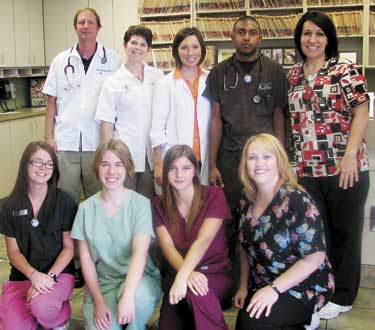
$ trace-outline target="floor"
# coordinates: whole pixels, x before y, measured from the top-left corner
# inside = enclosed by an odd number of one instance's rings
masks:
[[[325,321],[321,321],[319,329],[342,330],[375,330],[375,288],[368,288],[362,287],[360,289],[358,297],[351,311],[343,314],[333,320]],[[81,311],[84,289],[75,289],[72,296],[71,300],[73,312],[70,330],[84,330],[84,325]],[[0,237],[0,284],[7,280],[9,272],[9,262],[6,253],[5,242],[3,237]],[[237,311],[234,307],[229,310],[225,311],[225,318],[230,330],[234,329]],[[157,324],[159,308],[157,307],[149,321],[149,330],[158,330]],[[0,290],[1,293],[2,284]]]

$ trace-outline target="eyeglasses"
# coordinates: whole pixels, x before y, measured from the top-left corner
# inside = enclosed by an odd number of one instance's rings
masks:
[[[32,166],[40,168],[41,167],[44,165],[47,169],[52,169],[54,168],[54,164],[53,161],[47,161],[43,162],[41,159],[37,159],[37,158],[29,161],[29,162]]]

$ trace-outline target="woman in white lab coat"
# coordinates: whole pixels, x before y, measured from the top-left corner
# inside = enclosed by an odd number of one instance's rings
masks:
[[[208,141],[210,113],[210,101],[202,95],[206,85],[207,72],[200,67],[205,58],[206,48],[200,31],[195,28],[183,28],[175,36],[172,47],[172,54],[175,60],[176,66],[172,72],[160,79],[157,83],[154,93],[152,109],[152,124],[150,133],[151,141],[154,152],[154,176],[156,183],[160,185],[162,172],[162,161],[163,155],[170,146],[177,144],[186,144],[192,147],[199,162],[201,179],[203,184],[208,184]]]

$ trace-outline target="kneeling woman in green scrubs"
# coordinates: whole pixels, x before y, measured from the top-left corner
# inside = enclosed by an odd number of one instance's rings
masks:
[[[72,237],[77,239],[82,270],[86,285],[86,290],[83,308],[86,329],[106,329],[119,330],[127,323],[127,329],[136,330],[145,329],[146,324],[160,298],[160,274],[148,255],[148,250],[151,240],[154,236],[152,224],[150,201],[134,191],[127,189],[123,185],[127,175],[131,176],[134,171],[133,163],[128,147],[120,140],[111,140],[100,145],[94,154],[92,168],[102,186],[102,190],[82,203],[79,208],[72,230]]]

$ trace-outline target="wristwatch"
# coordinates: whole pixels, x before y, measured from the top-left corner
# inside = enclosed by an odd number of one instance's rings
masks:
[[[47,275],[54,280],[55,283],[59,282],[57,281],[57,277],[56,273],[52,272],[49,272]]]

